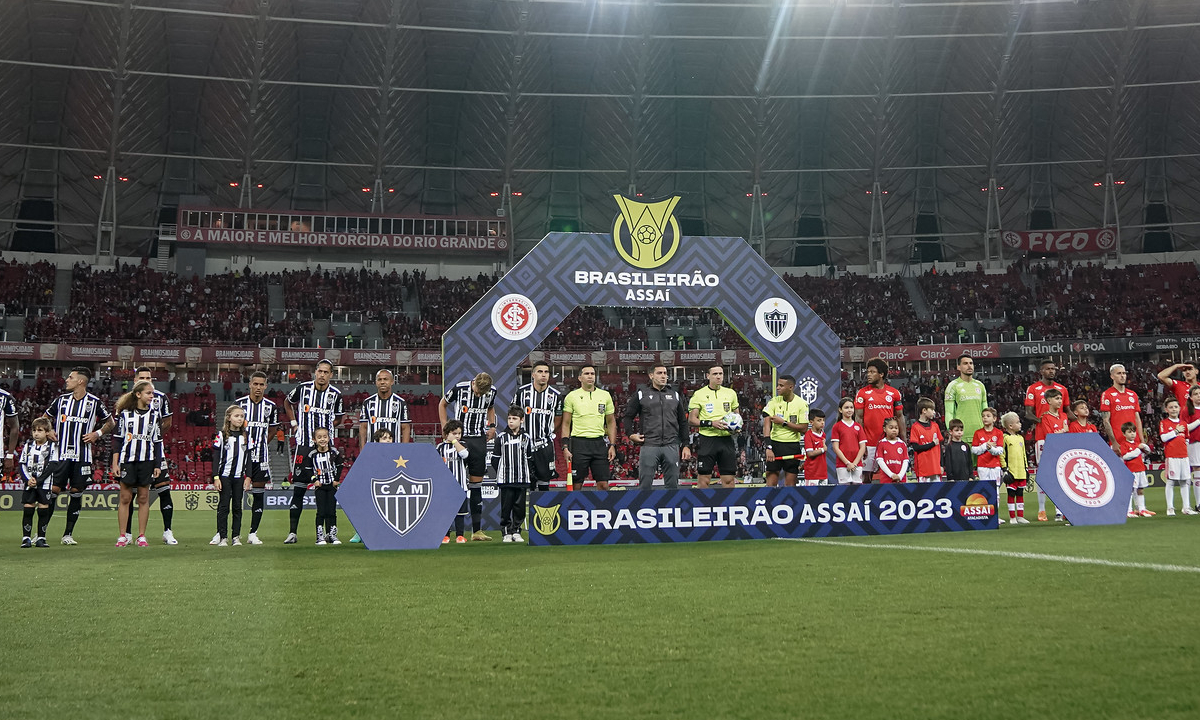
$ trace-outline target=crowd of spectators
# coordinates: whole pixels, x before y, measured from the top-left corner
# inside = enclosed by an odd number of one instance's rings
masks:
[[[25,314],[29,309],[52,305],[53,300],[56,270],[54,265],[46,261],[28,264],[0,259],[0,303],[3,307],[3,313],[19,315]]]
[[[281,278],[287,310],[324,316],[346,313],[361,313],[371,320],[380,320],[385,313],[400,310],[415,291],[415,277],[406,270],[398,273],[394,270],[386,274],[362,268],[356,271],[343,269],[324,270],[318,265],[315,270],[284,271]]]

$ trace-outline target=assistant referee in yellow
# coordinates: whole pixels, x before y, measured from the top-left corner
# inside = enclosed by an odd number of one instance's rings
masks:
[[[567,394],[563,404],[562,433],[564,440],[564,456],[572,471],[571,481],[574,489],[581,489],[590,471],[598,490],[607,490],[611,475],[610,464],[615,456],[616,432],[615,408],[613,398],[609,392],[596,386],[596,368],[590,365],[581,367],[579,378],[581,386]]]

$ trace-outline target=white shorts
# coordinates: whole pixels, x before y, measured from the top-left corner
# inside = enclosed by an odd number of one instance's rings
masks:
[[[1188,458],[1177,458],[1171,457],[1166,459],[1166,470],[1163,478],[1174,481],[1179,481],[1190,480],[1191,476],[1191,466]]]
[[[1042,454],[1044,448],[1045,440],[1040,440],[1035,442],[1034,448],[1035,452],[1035,461],[1040,467]]]
[[[940,476],[927,476],[923,477],[917,477],[915,481],[923,483],[942,482],[942,477]]]
[[[1200,468],[1200,442],[1195,443],[1189,443],[1188,448],[1188,459],[1192,468]]]
[[[864,472],[873,473],[878,469],[876,463],[876,447],[868,445],[866,448],[865,455],[861,467]],[[1200,445],[1197,445],[1198,449],[1200,449]]]
[[[1142,489],[1150,486],[1146,471],[1139,472],[1133,473],[1134,482],[1133,487],[1136,489]]]
[[[977,467],[978,478],[980,481],[1000,483],[1002,475],[1002,469],[998,467],[991,468],[987,467]]]
[[[852,470],[846,467],[837,468],[837,476],[839,484],[860,484],[863,482],[862,475],[862,467]]]

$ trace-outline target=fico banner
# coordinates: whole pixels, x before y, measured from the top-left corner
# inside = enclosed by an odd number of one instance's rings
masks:
[[[953,483],[853,485],[776,488],[745,488],[685,491],[667,490],[611,492],[532,492],[529,539],[532,545],[570,545],[853,536],[994,529],[998,528],[996,484],[974,481]]]
[[[1112,228],[1059,231],[1005,231],[1002,235],[1002,240],[1006,248],[1010,250],[1038,253],[1102,253],[1115,252],[1117,248],[1117,231]]]

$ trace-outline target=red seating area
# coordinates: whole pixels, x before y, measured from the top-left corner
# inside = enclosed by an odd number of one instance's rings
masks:
[[[352,312],[364,312],[372,319],[377,319],[382,313],[401,310],[404,302],[415,290],[414,279],[406,269],[399,274],[394,270],[386,274],[362,268],[356,271],[321,269],[319,265],[315,270],[286,271],[281,275],[288,310],[316,313],[320,317],[335,313]]]
[[[18,315],[26,313],[27,309],[52,305],[56,270],[54,265],[45,261],[29,264],[20,263],[15,261],[0,260],[0,302],[3,306],[5,313]]]

